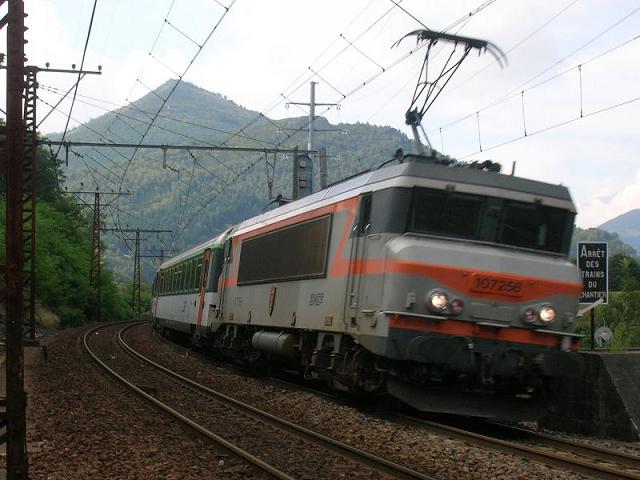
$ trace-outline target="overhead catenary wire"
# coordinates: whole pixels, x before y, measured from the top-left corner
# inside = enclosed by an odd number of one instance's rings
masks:
[[[350,41],[353,43],[365,33],[375,26],[384,16],[384,15],[380,17],[374,22],[358,36],[354,38],[356,38],[356,40]],[[299,130],[288,135],[286,139],[282,141],[288,141],[286,140],[293,137],[293,136],[298,134],[302,132],[308,125],[302,125]],[[259,159],[247,162],[247,167],[243,170],[239,172],[238,173],[238,174],[242,174],[253,166],[256,162],[260,160],[261,159]],[[266,115],[263,111],[261,114],[257,115],[255,120],[253,121],[259,121],[262,119],[272,122]],[[245,126],[233,135],[239,136],[246,130],[247,127]],[[490,2],[484,2],[479,8],[485,7],[490,4],[496,0],[494,0]],[[371,83],[375,78],[371,79],[371,78],[366,82],[364,83],[368,84]],[[313,70],[317,73],[321,73],[321,68],[316,69]],[[387,11],[393,11],[393,10],[398,7],[393,6]],[[303,81],[301,85],[305,85],[303,84],[306,83],[306,78],[305,81]],[[329,63],[325,62],[324,66],[329,65],[327,64]],[[367,5],[369,5],[373,2],[371,2]],[[347,96],[349,95],[345,95],[345,99]],[[283,142],[278,143],[282,144]],[[353,93],[353,90],[352,92],[349,93]],[[280,102],[277,103],[281,103],[281,100]],[[156,118],[158,118],[157,115]],[[238,134],[240,131],[239,135]],[[124,179],[124,174],[123,177]]]
[[[584,66],[600,59],[640,39],[640,34],[638,34],[586,60],[567,68],[528,87],[513,93],[499,102],[491,104],[465,116],[434,129],[430,130],[429,134],[439,131],[445,130],[465,120],[472,118],[477,112],[481,113],[496,107],[516,97],[525,95],[524,93],[534,90],[568,73],[576,70],[580,72]]]
[[[62,135],[63,141],[68,129],[68,125],[72,114],[78,88],[82,76],[82,72],[84,68],[84,64],[89,42],[91,35],[95,14],[97,4],[97,0],[94,0],[93,6],[87,33],[86,36],[80,67],[77,80],[74,87],[74,92],[66,123]],[[54,159],[58,154],[61,148],[59,148]]]
[[[153,51],[161,35],[165,25],[164,21],[160,27],[155,37],[151,47],[150,51]],[[169,16],[172,10],[176,0],[172,0],[166,13],[165,18]],[[148,56],[140,70],[138,77],[142,76],[142,73],[146,67],[148,60]],[[116,113],[116,117],[112,120],[110,124],[105,131],[110,131],[110,130],[114,123],[118,118]],[[137,82],[134,82],[127,96],[127,99],[132,94]],[[102,140],[104,138],[102,134],[98,134]],[[122,239],[123,242],[128,249],[126,241]],[[116,153],[121,154],[121,151]]]
[[[142,144],[146,136],[158,117],[158,116],[164,108],[167,102],[171,97],[184,77],[188,72],[197,58],[200,54],[214,33],[225,18],[236,0],[231,0],[230,4],[222,15],[214,25],[204,40],[190,60],[180,76],[178,81],[176,81],[167,95],[163,100],[157,111],[153,116],[150,123],[141,137],[138,143]],[[125,171],[122,177],[120,190],[121,189],[127,172],[137,152],[135,148],[125,168]]]
[[[224,145],[243,132],[252,125],[264,118],[269,118],[265,115],[271,110],[282,103],[282,93],[281,98],[276,103],[271,105],[268,110],[259,112],[254,119],[223,141],[221,145]],[[391,11],[396,7],[394,6],[389,9],[371,25],[356,38],[359,38],[368,31]],[[287,135],[287,137],[282,141],[277,143],[280,145],[285,141],[293,137],[297,133],[308,127],[308,123],[306,126],[302,126],[299,130]],[[244,173],[251,169],[260,159],[260,157],[252,161],[249,161],[247,166],[242,173]],[[184,232],[184,228],[196,217],[192,216],[190,220],[186,223],[184,227],[180,229],[180,232],[176,238],[176,242],[179,236]],[[293,92],[294,92],[308,81],[304,80]],[[363,8],[357,16],[361,15],[364,10]],[[322,68],[326,67],[328,64],[327,62]],[[370,2],[365,9],[372,3]],[[298,78],[305,75],[301,74]],[[353,24],[354,20],[349,25]]]
[[[515,50],[524,44],[530,39],[541,31],[553,22],[577,3],[581,0],[572,0],[540,25],[526,35],[505,51],[507,55]],[[491,67],[494,63],[489,63],[461,81],[448,88],[445,95],[449,95],[463,85]]]
[[[145,131],[139,140],[137,145],[141,145],[160,114],[184,77],[188,72],[204,48],[217,30],[224,19],[225,19],[236,0],[231,0],[231,2],[217,21],[210,30],[208,34],[202,42],[182,72],[179,78],[174,84],[154,114],[150,122]],[[118,191],[122,191],[126,175],[137,153],[138,148],[134,148],[133,152],[126,163],[125,168],[120,180]],[[116,220],[118,225],[120,225],[120,215],[119,202],[116,205]]]
[[[534,75],[519,85],[481,108],[475,110],[466,115],[439,126],[428,132],[430,134],[436,131],[440,128],[444,130],[474,116],[476,112],[482,112],[501,104],[520,94],[522,90],[526,91],[531,88],[524,88],[530,83],[548,72],[591,44],[638,12],[640,7],[637,7],[610,25],[569,53]],[[632,41],[637,37],[634,38],[619,45],[609,51],[612,51],[625,45]],[[558,76],[556,75],[535,85],[537,86],[541,85]],[[586,62],[582,62],[583,65],[595,59],[595,58]]]
[[[419,50],[424,47],[424,44],[409,51],[380,71],[370,77],[346,94],[340,99],[335,101],[335,105],[338,105],[356,92],[368,85],[377,78],[388,71]],[[187,221],[174,238],[174,245],[179,241],[185,229],[200,213],[218,194],[208,197]],[[452,28],[468,20],[468,18],[480,12],[495,2],[495,0],[486,0],[473,10],[463,17],[453,22],[447,29]],[[302,132],[309,126],[308,122],[289,134],[285,134],[286,138],[281,141],[287,141],[295,135]],[[258,158],[248,163],[246,167],[242,173],[248,172],[262,158]],[[375,22],[357,37],[355,41],[368,31],[385,16],[378,17]],[[319,117],[334,107],[330,106],[323,110],[319,115]],[[259,119],[259,115],[247,125],[250,125]],[[395,8],[395,5],[385,12],[385,15]],[[238,130],[241,131],[248,127],[246,126]],[[280,98],[286,98],[282,93]],[[267,115],[264,111],[260,115]],[[231,180],[231,184],[235,180]],[[224,187],[224,191],[228,187]],[[321,67],[320,70],[325,67]]]
[[[139,108],[134,102],[124,105],[90,96],[78,94],[78,97],[117,107],[118,110],[126,110],[138,112],[151,120],[152,114]],[[158,118],[170,121],[200,128],[222,134],[231,135],[235,133],[230,131],[204,124],[166,115],[158,115]],[[124,114],[90,102],[81,100],[76,100],[84,104],[101,110],[107,112],[112,112],[116,115],[148,125],[149,123],[132,116]],[[246,135],[237,135],[242,138],[266,145],[274,146],[276,143]],[[62,95],[62,90],[52,86],[40,84],[40,88],[48,91],[56,95]],[[269,118],[265,116],[265,120],[276,126],[278,125]],[[171,131],[171,133],[182,134],[176,131]],[[110,132],[115,135],[112,130],[106,129]]]
[[[465,159],[482,152],[486,152],[536,135],[553,130],[560,127],[573,123],[580,120],[594,116],[640,101],[640,96],[638,96],[607,106],[591,112],[579,114],[575,117],[532,131],[527,131],[527,133],[500,143],[489,146],[485,146],[479,150],[470,153],[458,158],[460,159]]]

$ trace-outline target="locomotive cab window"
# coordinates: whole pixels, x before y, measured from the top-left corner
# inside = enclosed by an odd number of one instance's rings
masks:
[[[480,196],[469,194],[430,189],[417,189],[414,198],[414,203],[411,221],[411,230],[420,233],[429,233],[447,236],[476,239],[479,231],[484,199]]]
[[[533,202],[530,203],[495,197],[489,197],[452,191],[423,188],[415,188],[408,230],[412,232],[479,241],[556,253],[567,254],[572,232],[574,214],[570,211]]]
[[[561,209],[535,204],[513,201],[504,201],[502,228],[499,239],[501,243],[554,252],[562,253],[565,249],[568,228],[573,219],[570,213]]]
[[[356,235],[365,235],[371,222],[371,213],[372,197],[370,193],[364,195],[361,197],[359,213],[357,226],[357,230]]]

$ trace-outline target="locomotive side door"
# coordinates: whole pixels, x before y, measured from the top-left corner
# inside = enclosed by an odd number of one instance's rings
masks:
[[[224,306],[227,287],[227,279],[230,273],[232,252],[232,238],[230,237],[226,240],[222,253],[222,272],[220,275],[218,293],[218,306],[216,318],[216,322],[221,322],[224,316]]]
[[[203,254],[202,262],[202,266],[200,272],[198,280],[198,294],[196,316],[196,325],[201,326],[203,322],[203,313],[205,300],[205,296],[208,283],[208,279],[210,262],[212,250],[210,249],[206,249]]]
[[[348,329],[357,329],[358,325],[357,320],[359,315],[359,311],[363,306],[363,294],[365,281],[364,268],[366,260],[367,248],[367,236],[370,225],[371,211],[371,193],[365,193],[361,197],[355,224],[352,229],[351,233],[349,269],[347,283],[347,289],[345,305],[345,322]]]

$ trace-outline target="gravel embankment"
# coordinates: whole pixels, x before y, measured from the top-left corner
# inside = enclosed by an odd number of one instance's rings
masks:
[[[342,441],[385,457],[419,471],[430,474],[442,479],[566,479],[585,478],[579,475],[500,452],[491,451],[429,432],[423,427],[399,424],[353,408],[315,394],[246,377],[229,367],[205,361],[177,350],[156,337],[149,326],[145,325],[129,331],[126,338],[130,345],[153,360],[196,381],[263,410]]]

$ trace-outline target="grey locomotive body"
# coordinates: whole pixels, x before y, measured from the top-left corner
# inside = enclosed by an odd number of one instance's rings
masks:
[[[248,363],[273,362],[348,391],[386,392],[420,409],[512,418],[536,417],[545,409],[540,399],[547,383],[579,368],[573,354],[579,343],[573,329],[581,286],[576,268],[566,259],[576,210],[565,187],[467,168],[454,168],[428,161],[413,161],[370,172],[248,220],[160,266],[153,289],[152,316],[159,327],[187,332],[194,342]]]

